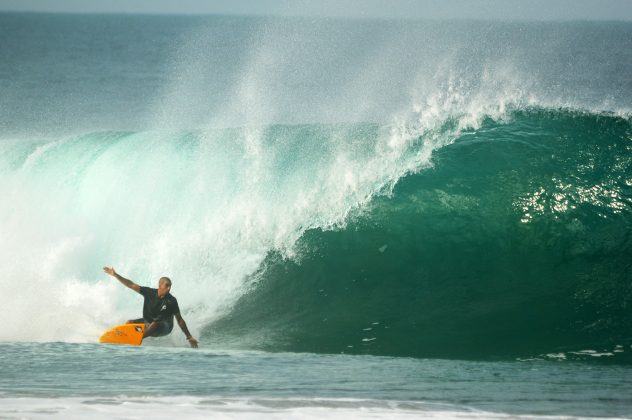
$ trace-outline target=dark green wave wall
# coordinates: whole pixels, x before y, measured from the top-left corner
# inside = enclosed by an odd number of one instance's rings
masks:
[[[560,110],[534,109],[514,112],[506,122],[485,121],[480,129],[462,133],[455,143],[434,153],[432,168],[402,178],[391,195],[375,198],[369,208],[355,213],[342,229],[309,229],[298,242],[299,258],[288,259],[271,252],[255,277],[251,290],[240,299],[228,315],[206,327],[204,335],[223,345],[281,351],[338,352],[419,357],[495,358],[543,356],[558,352],[574,354],[606,353],[618,360],[630,360],[632,331],[632,123],[625,117]]]

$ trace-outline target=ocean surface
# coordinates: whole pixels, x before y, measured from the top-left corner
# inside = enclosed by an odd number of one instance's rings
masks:
[[[361,20],[209,16],[75,15],[0,13],[0,286],[4,319],[0,332],[0,418],[173,418],[568,418],[589,417],[632,418],[632,22],[526,22]],[[190,349],[177,326],[169,337],[148,340],[140,347],[98,345],[98,337],[105,329],[141,315],[142,299],[101,272],[106,265],[140,284],[155,287],[160,276],[170,276],[183,314],[201,349]]]

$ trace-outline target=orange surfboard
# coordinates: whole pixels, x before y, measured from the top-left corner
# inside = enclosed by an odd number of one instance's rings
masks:
[[[144,324],[124,324],[122,325],[116,326],[104,333],[99,339],[99,343],[112,344],[141,345],[143,338]]]

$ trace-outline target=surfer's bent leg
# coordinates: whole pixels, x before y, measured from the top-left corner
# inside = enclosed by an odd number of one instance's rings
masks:
[[[153,333],[155,332],[158,327],[158,323],[155,321],[154,321],[149,324],[146,327],[143,334],[143,338],[149,337],[154,335]]]
[[[145,330],[143,337],[158,337],[168,335],[172,331],[173,325],[166,322],[158,321],[154,321],[148,325]]]

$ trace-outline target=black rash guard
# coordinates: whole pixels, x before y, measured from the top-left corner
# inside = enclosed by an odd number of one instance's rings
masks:
[[[156,321],[160,323],[165,323],[170,333],[173,327],[173,323],[174,315],[179,313],[180,311],[176,298],[170,294],[168,294],[162,299],[158,297],[157,289],[146,287],[140,287],[139,293],[144,296],[143,317],[146,322],[149,323]]]

